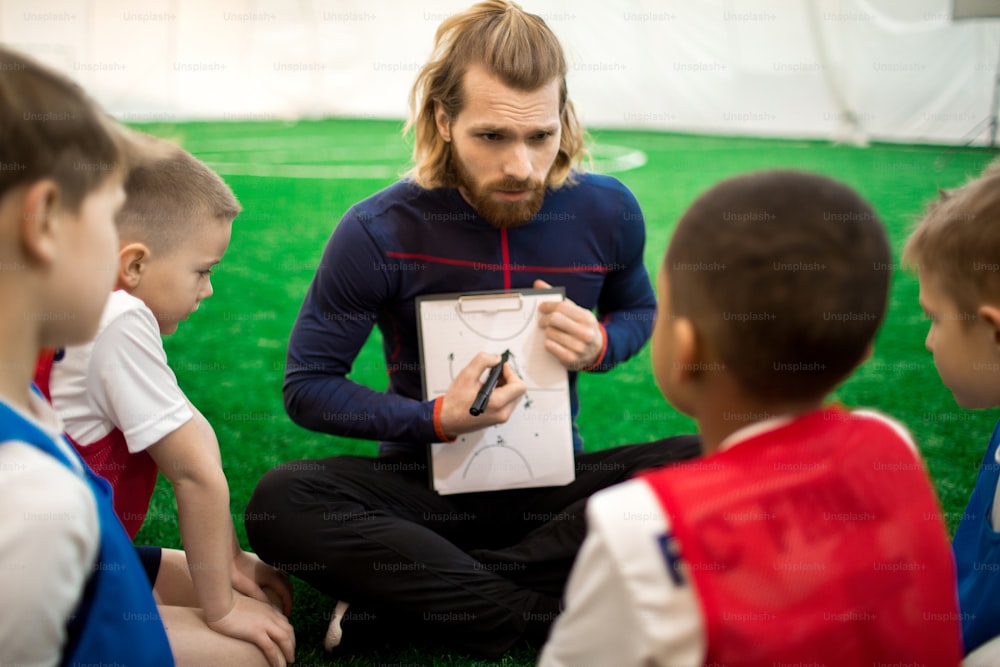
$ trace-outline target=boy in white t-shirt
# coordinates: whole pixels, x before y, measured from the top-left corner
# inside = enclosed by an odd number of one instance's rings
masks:
[[[232,637],[250,643],[249,662],[281,666],[294,658],[294,635],[286,617],[292,607],[289,579],[240,547],[233,528],[229,492],[214,431],[199,411],[187,400],[168,364],[160,336],[171,334],[212,292],[210,273],[228,248],[233,220],[240,207],[228,186],[204,164],[173,144],[120,127],[130,154],[125,205],[116,217],[119,238],[117,289],[110,295],[94,342],[55,352],[49,374],[40,363],[39,379],[48,375],[51,402],[66,424],[66,431],[87,463],[113,485],[116,511],[133,538],[143,521],[159,469],[173,484],[185,552],[162,549],[162,564],[147,564],[160,604],[191,608],[192,633],[206,624],[221,637]],[[219,658],[246,664],[245,651],[219,641]]]

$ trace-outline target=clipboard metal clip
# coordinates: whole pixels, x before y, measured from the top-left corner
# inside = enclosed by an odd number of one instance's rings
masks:
[[[464,313],[493,313],[505,311],[519,311],[522,307],[522,298],[520,293],[475,295],[463,296],[458,298],[458,311]]]

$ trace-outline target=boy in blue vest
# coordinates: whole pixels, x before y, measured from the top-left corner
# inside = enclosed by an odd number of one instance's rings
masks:
[[[229,246],[233,218],[240,208],[230,188],[202,162],[172,143],[116,125],[113,129],[125,146],[128,171],[124,186],[127,199],[115,217],[118,241],[116,289],[107,300],[93,341],[60,349],[47,369],[41,364],[35,381],[65,423],[65,435],[90,468],[111,484],[116,514],[133,539],[145,518],[158,473],[162,471],[173,486],[184,550],[139,547],[179,663],[190,657],[211,665],[234,664],[244,667],[282,667],[294,658],[294,632],[285,615],[291,609],[291,591],[287,577],[241,548],[232,526],[229,491],[215,434],[210,424],[185,396],[167,362],[161,336],[169,334],[213,293],[210,274]]]
[[[141,561],[114,509],[110,485],[84,464],[63,435],[64,426],[30,381],[38,350],[85,343],[94,337],[117,273],[119,242],[115,216],[125,204],[125,178],[145,151],[125,131],[100,112],[73,83],[14,52],[0,46],[0,139],[4,161],[0,165],[0,299],[6,314],[0,321],[0,506],[6,508],[0,523],[0,665],[163,665],[190,664],[282,667],[293,658],[294,638],[282,612],[262,604],[279,629],[269,637],[248,636],[226,615],[215,624],[200,610],[182,552],[167,549],[161,568]]]
[[[124,201],[122,149],[91,101],[74,83],[13,51],[0,46],[0,146],[4,147],[0,170],[0,301],[5,307],[0,323],[0,504],[4,509],[0,522],[0,665],[104,664],[174,665],[171,649],[143,568],[111,505],[110,489],[82,463],[70,445],[62,438],[62,424],[31,384],[34,362],[41,348],[84,342],[93,336],[115,276],[117,237],[112,216]]]
[[[905,263],[916,268],[920,284],[920,304],[931,323],[926,342],[943,383],[951,390],[957,403],[965,408],[982,409],[1000,406],[1000,162],[994,162],[979,178],[958,189],[944,194],[932,205],[907,242],[903,256]],[[1000,506],[995,502],[1000,476],[1000,422],[991,436],[973,491],[952,543],[956,560],[963,639],[967,665],[1000,665]]]
[[[936,499],[912,440],[900,425],[877,413],[824,405],[829,395],[867,356],[887,305],[890,253],[884,230],[872,209],[851,189],[824,176],[775,170],[728,179],[698,198],[678,223],[659,274],[657,318],[651,344],[654,373],[664,395],[679,410],[697,419],[705,457],[662,468],[592,496],[587,507],[588,532],[569,579],[564,609],[541,656],[541,665],[654,665],[903,664],[958,665],[961,656],[952,560]]]

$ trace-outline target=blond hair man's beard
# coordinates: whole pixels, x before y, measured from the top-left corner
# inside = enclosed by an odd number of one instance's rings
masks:
[[[507,178],[487,183],[482,186],[477,185],[452,146],[452,162],[459,187],[477,213],[498,228],[511,228],[526,224],[537,214],[543,204],[546,187],[543,181],[520,180]],[[520,201],[504,201],[495,197],[495,191],[528,191],[528,196]]]

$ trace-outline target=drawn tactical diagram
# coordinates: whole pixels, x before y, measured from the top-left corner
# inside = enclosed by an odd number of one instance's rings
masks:
[[[523,473],[528,479],[535,478],[529,462],[523,454],[515,448],[506,445],[502,436],[497,435],[495,444],[490,444],[477,448],[469,459],[462,473],[463,479],[468,479],[471,470],[472,475],[488,474],[492,468],[510,467],[513,473]],[[478,460],[479,466],[474,467]],[[480,472],[485,467],[485,471]]]
[[[529,388],[507,422],[464,434],[452,443],[438,443],[430,445],[434,488],[441,494],[566,484],[574,478],[571,419],[567,370],[544,347],[544,332],[537,326],[538,306],[542,301],[560,301],[563,297],[562,289],[528,290],[516,292],[499,292],[426,296],[417,299],[421,341],[421,356],[425,398],[431,399],[444,395],[454,378],[482,351],[498,353],[510,349],[510,364]]]

